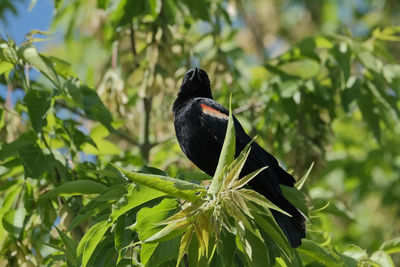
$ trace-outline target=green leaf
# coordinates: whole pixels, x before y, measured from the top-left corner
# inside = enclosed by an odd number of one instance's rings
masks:
[[[312,240],[304,239],[303,238],[301,246],[300,245],[297,249],[300,253],[304,254],[312,258],[318,262],[326,265],[327,266],[340,266],[340,262],[329,252],[323,248],[318,244]]]
[[[234,235],[225,229],[223,228],[220,235],[220,239],[217,248],[217,252],[221,259],[223,264],[223,267],[229,267],[233,266],[233,263],[235,255],[236,250],[235,235]]]
[[[63,184],[49,192],[48,192],[39,198],[41,199],[45,199],[60,196],[78,195],[87,194],[99,194],[105,191],[107,188],[106,186],[100,183],[90,180],[78,180],[76,181],[71,181],[63,183]]]
[[[179,267],[179,265],[181,261],[182,258],[187,251],[190,245],[191,240],[193,235],[193,230],[190,226],[190,228],[186,230],[181,239],[180,244],[178,258],[176,266]]]
[[[304,175],[295,185],[295,186],[298,190],[302,190],[301,189],[305,183],[314,165],[314,162],[312,162],[309,168]]]
[[[253,209],[252,208],[252,212],[256,225],[266,233],[273,241],[275,243],[285,252],[287,256],[292,256],[290,245],[287,240],[282,231],[273,218],[271,214],[261,214]],[[248,206],[251,208],[251,205]]]
[[[207,174],[203,172],[195,171],[183,171],[178,174],[177,179],[182,179],[188,181],[197,181],[212,180],[212,177]]]
[[[229,113],[229,118],[225,137],[222,149],[219,158],[218,164],[212,181],[209,190],[208,188],[208,193],[214,195],[219,191],[222,184],[223,175],[223,170],[233,162],[235,154],[235,132],[232,112],[231,107],[231,98],[230,96]]]
[[[200,199],[202,197],[197,193],[204,191],[204,187],[196,184],[174,178],[166,176],[147,174],[132,172],[127,171],[117,167],[115,167],[119,170],[130,180],[157,190],[174,197],[181,198],[189,201],[194,202]]]
[[[5,230],[9,232],[9,234],[13,236],[17,239],[18,239],[23,230],[25,217],[26,215],[26,211],[24,207],[21,207],[17,209],[13,209],[9,210],[3,215],[2,219],[2,223]]]
[[[176,200],[170,199],[163,199],[159,204],[151,208],[147,207],[142,208],[137,214],[136,224],[131,228],[137,231],[140,240],[145,240],[153,235],[162,229],[164,227],[160,223],[169,217],[173,214],[176,213],[179,206]]]
[[[101,240],[108,229],[111,225],[111,222],[105,220],[97,223],[90,228],[83,237],[79,243],[78,247],[77,248],[77,253],[78,257],[82,257],[82,266],[85,267],[87,264],[93,252]]]
[[[237,182],[235,184],[233,187],[233,189],[239,189],[246,185],[249,182],[259,174],[259,173],[268,168],[268,166],[264,166],[266,167],[260,168],[260,169],[253,172],[243,177]]]
[[[368,259],[368,255],[366,251],[355,245],[348,245],[343,253],[343,254],[356,260],[359,261]]]
[[[143,241],[152,243],[155,242],[161,242],[173,239],[174,237],[178,236],[182,233],[191,225],[191,221],[187,220],[183,220],[178,222],[173,222],[169,224],[145,240]]]
[[[26,46],[20,48],[22,54],[25,60],[45,76],[59,89],[61,89],[61,84],[59,78],[54,69],[50,60],[47,59],[43,56],[39,54],[35,47],[31,46]]]
[[[26,177],[37,178],[41,177],[46,171],[51,170],[54,166],[54,158],[50,155],[45,155],[40,147],[35,143],[30,143],[25,146],[20,150],[18,151],[24,168]]]
[[[290,217],[291,217],[291,215],[274,204],[269,200],[262,195],[258,193],[255,191],[247,189],[240,189],[239,191],[241,195],[241,196],[254,203],[266,209],[273,209],[278,211]]]
[[[14,65],[11,63],[4,61],[2,62],[0,62],[0,75],[5,73],[6,75],[6,77],[8,77],[8,73],[14,68]]]
[[[68,227],[68,231],[70,231],[79,225],[83,222],[89,219],[94,217],[98,214],[106,209],[111,209],[111,204],[107,203],[108,202],[95,201],[91,201],[83,207],[81,211],[74,217],[71,223]]]
[[[78,243],[74,240],[70,238],[67,234],[60,230],[55,226],[56,229],[66,249],[65,251],[66,255],[69,260],[69,261],[76,262],[76,254]]]
[[[248,266],[270,266],[269,261],[269,252],[265,244],[262,239],[257,236],[251,231],[247,228],[244,229],[239,226],[238,228],[239,240],[243,249],[243,251],[247,257]]]
[[[298,189],[294,187],[290,187],[283,185],[281,185],[282,192],[285,198],[290,202],[305,215],[308,217],[309,215],[309,211],[308,209],[306,200],[303,194]]]
[[[317,75],[320,71],[320,65],[317,61],[309,59],[303,59],[295,61],[294,61],[287,63],[285,63],[279,66],[281,70],[285,73],[290,75],[297,76],[304,80],[309,79]]]
[[[51,105],[51,92],[43,90],[30,89],[24,98],[24,102],[25,102],[28,109],[28,112],[32,126],[36,133],[39,133],[44,125],[46,124],[46,114]]]
[[[121,197],[121,199],[116,203],[110,216],[110,219],[114,222],[123,214],[128,211],[140,205],[152,200],[167,195],[160,191],[152,189],[152,188],[141,185],[133,185],[129,191],[128,189],[128,193]]]
[[[111,124],[113,120],[110,112],[101,100],[96,91],[92,89],[85,85],[81,85],[75,80],[68,80],[64,85],[67,91],[74,101],[84,110],[85,114],[89,119],[93,120],[98,121],[102,124],[107,128],[109,132],[115,131]]]
[[[241,172],[243,168],[250,153],[250,148],[251,142],[246,145],[246,146],[241,152],[237,158],[226,168],[224,169],[223,176],[222,187],[221,185],[220,191],[222,190],[226,190],[231,189],[238,180]]]
[[[397,253],[400,252],[400,237],[385,242],[381,245],[380,250],[382,250],[389,254]]]
[[[371,52],[365,50],[360,52],[359,52],[356,54],[361,63],[368,69],[378,73],[382,72],[383,62],[374,56]]]
[[[113,247],[118,251],[118,258],[117,263],[120,262],[124,254],[125,254],[126,248],[132,240],[133,232],[127,228],[133,221],[133,216],[128,216],[127,214],[123,214],[125,215],[120,216],[117,221],[114,228],[114,243]]]
[[[149,259],[145,265],[147,267],[159,266],[163,263],[171,259],[176,259],[179,252],[180,241],[180,237],[176,237],[176,238],[158,244],[156,248],[152,253]],[[154,245],[152,244],[142,244],[147,246],[150,245]],[[172,265],[168,265],[166,266],[170,266]]]
[[[110,112],[101,100],[96,91],[84,85],[79,87],[83,97],[83,108],[86,115],[91,119],[98,121],[106,127],[110,132],[115,131],[111,124],[113,120]]]
[[[11,42],[8,43],[2,40],[0,40],[0,58],[3,60],[13,64],[18,64],[18,57],[17,52],[15,49],[15,45],[11,44]]]
[[[73,70],[72,65],[69,63],[59,58],[53,56],[49,56],[48,58],[52,63],[56,72],[64,78],[66,79],[70,77],[77,77],[77,76]]]
[[[385,251],[379,250],[375,252],[370,256],[370,261],[371,261],[377,264],[381,267],[395,267],[394,263],[392,259]]]
[[[364,120],[366,121],[373,133],[378,142],[382,141],[381,140],[381,130],[379,122],[380,122],[380,116],[370,96],[369,96],[365,94],[361,94],[358,98],[358,105],[361,111]]]
[[[118,184],[110,187],[105,191],[101,194],[93,199],[81,209],[77,215],[76,215],[71,223],[68,228],[68,232],[69,231],[88,219],[95,216],[95,215],[108,208],[111,208],[111,204],[107,203],[110,201],[115,201],[121,198],[121,197],[128,192],[125,188],[125,184]]]

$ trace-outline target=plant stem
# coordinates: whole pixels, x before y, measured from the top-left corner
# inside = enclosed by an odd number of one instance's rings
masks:
[[[143,115],[142,120],[142,126],[141,128],[142,132],[141,139],[141,143],[140,148],[141,146],[141,153],[143,158],[147,163],[149,160],[149,153],[152,146],[149,139],[150,131],[150,121],[151,117],[150,115],[152,107],[152,97],[150,96],[146,96],[141,100],[143,100],[143,104],[144,112],[141,114]]]

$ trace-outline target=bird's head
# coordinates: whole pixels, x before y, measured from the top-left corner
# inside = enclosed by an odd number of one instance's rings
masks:
[[[207,74],[203,69],[195,68],[188,71],[185,75],[182,82],[180,89],[179,95],[183,97],[203,97],[212,98],[211,88],[210,85],[210,81]]]

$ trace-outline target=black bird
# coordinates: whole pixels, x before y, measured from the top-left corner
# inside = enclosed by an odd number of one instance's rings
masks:
[[[194,68],[185,74],[178,96],[173,105],[174,121],[175,130],[178,141],[183,152],[193,163],[210,176],[214,175],[226,133],[229,111],[213,99],[208,75],[203,69]],[[249,156],[241,173],[241,177],[265,166],[269,166],[248,183],[256,191],[264,196],[276,205],[291,215],[290,217],[272,209],[271,212],[292,246],[297,248],[301,243],[301,238],[305,238],[305,216],[284,197],[279,184],[294,187],[295,179],[280,166],[277,160],[255,142],[252,142]],[[236,157],[251,140],[242,127],[238,120],[234,117],[234,125],[236,137]]]

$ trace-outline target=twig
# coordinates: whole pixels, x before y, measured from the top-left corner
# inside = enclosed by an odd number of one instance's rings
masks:
[[[113,44],[112,56],[111,63],[111,67],[114,71],[117,67],[117,63],[118,49],[118,41],[115,41]]]
[[[258,101],[256,102],[250,103],[237,108],[233,110],[233,113],[234,115],[242,113],[253,108],[257,108],[265,106],[263,101]]]
[[[138,64],[136,59],[137,53],[135,42],[135,33],[134,26],[133,22],[131,22],[130,33],[131,50],[133,57],[133,62],[135,67],[138,67]]]

